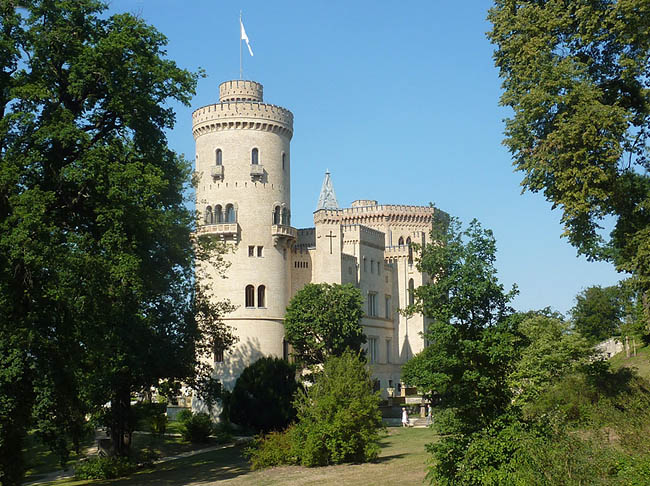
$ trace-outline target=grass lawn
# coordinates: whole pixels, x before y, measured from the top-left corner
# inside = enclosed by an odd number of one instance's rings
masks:
[[[429,457],[424,448],[425,444],[432,441],[435,437],[429,429],[415,429],[389,428],[388,433],[381,441],[382,448],[379,459],[375,463],[363,464],[350,464],[320,468],[307,468],[294,466],[274,468],[252,472],[241,454],[241,447],[231,447],[201,454],[161,464],[152,471],[142,471],[122,480],[104,481],[59,481],[48,484],[52,486],[120,486],[153,485],[176,486],[192,484],[211,485],[244,485],[251,484],[263,486],[280,485],[313,485],[326,486],[359,485],[405,485],[422,484],[426,473],[426,462]]]
[[[617,369],[622,367],[635,368],[639,374],[647,379],[650,379],[650,346],[644,346],[642,342],[637,338],[637,356],[631,356],[627,359],[625,351],[623,351],[617,354],[610,359],[610,363],[613,369]]]

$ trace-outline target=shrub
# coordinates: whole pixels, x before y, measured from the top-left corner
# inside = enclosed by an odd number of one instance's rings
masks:
[[[75,467],[75,478],[80,480],[93,479],[112,479],[125,476],[136,469],[136,465],[131,462],[126,458],[120,457],[92,457],[78,462]]]
[[[293,430],[290,426],[287,430],[281,432],[273,431],[266,435],[257,437],[251,445],[244,452],[251,464],[253,470],[282,465],[297,464],[298,459],[292,443],[292,438]]]
[[[135,419],[136,430],[144,430],[153,432],[154,434],[163,435],[165,434],[167,423],[167,415],[166,417],[167,404],[163,402],[141,402],[136,404],[131,408]]]
[[[257,431],[267,432],[271,430],[280,430],[286,427],[294,418],[296,413],[292,403],[293,397],[299,386],[295,378],[295,367],[281,359],[268,357],[261,359],[244,369],[237,381],[231,395],[228,400],[229,418],[234,423],[244,427],[249,427]]]
[[[184,440],[187,440],[194,443],[201,443],[208,442],[209,437],[213,430],[213,425],[209,415],[205,413],[199,413],[193,414],[190,412],[191,415],[185,417],[182,423],[181,433]]]
[[[373,385],[364,360],[351,351],[347,351],[341,356],[327,358],[322,371],[315,375],[314,384],[305,391],[300,391],[295,401],[298,421],[291,436],[293,450],[298,454],[300,464],[307,466],[319,466],[349,462],[365,462],[376,458],[379,451],[377,443],[382,425],[379,407],[379,394],[373,391]]]
[[[193,415],[192,411],[188,409],[183,409],[177,414],[176,419],[178,422],[183,423],[191,418]]]

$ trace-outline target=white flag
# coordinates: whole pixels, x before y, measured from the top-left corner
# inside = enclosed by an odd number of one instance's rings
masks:
[[[240,40],[244,40],[245,41],[249,51],[250,55],[253,56],[253,52],[250,45],[249,40],[247,35],[242,21],[240,17],[240,32],[241,30]]]

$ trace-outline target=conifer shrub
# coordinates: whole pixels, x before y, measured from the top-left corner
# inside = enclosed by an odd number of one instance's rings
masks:
[[[209,441],[209,437],[213,431],[213,424],[209,415],[203,412],[195,413],[188,414],[185,414],[182,422],[181,432],[183,439],[195,443],[204,443]]]
[[[265,432],[284,429],[294,420],[296,413],[293,403],[294,394],[301,387],[296,380],[296,368],[283,359],[267,357],[259,360],[244,369],[228,399],[229,420],[234,423],[245,428],[250,428],[257,432]]]

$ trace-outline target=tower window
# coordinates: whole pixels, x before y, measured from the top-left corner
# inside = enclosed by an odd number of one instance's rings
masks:
[[[259,165],[259,152],[257,148],[253,148],[252,150],[251,157],[251,164],[257,165],[258,163]]]
[[[221,205],[216,205],[215,207],[215,211],[214,220],[218,223],[223,223],[223,210]]]
[[[408,239],[407,237],[406,243],[408,246],[408,263],[412,265],[413,263],[413,250],[411,245],[411,241],[410,236]]]
[[[414,281],[413,279],[409,279],[408,286],[408,292],[409,294],[408,299],[409,305],[413,305],[414,303]]]
[[[234,207],[231,203],[226,206],[225,221],[227,223],[232,223],[236,222],[236,215]]]
[[[260,285],[257,290],[258,303],[258,307],[263,308],[261,307],[265,307],[265,287],[264,285]]]
[[[377,294],[375,293],[369,293],[368,296],[368,316],[372,317],[376,317],[377,315]]]
[[[211,206],[207,206],[205,212],[205,223],[208,224],[212,224],[213,220],[213,215]]]
[[[373,364],[377,362],[377,338],[375,337],[369,337],[368,340],[368,359],[369,363]]]
[[[282,209],[282,218],[281,220],[283,225],[288,225],[288,211],[286,207]]]
[[[371,273],[374,273],[374,260],[371,260],[370,263],[370,267]]]
[[[263,246],[257,246],[257,257],[262,257],[263,255]]]
[[[248,246],[248,256],[250,257],[254,257],[255,250],[255,246]]]
[[[286,154],[284,153],[282,153],[282,169],[285,170],[286,156]]]
[[[274,210],[273,217],[273,224],[276,225],[280,224],[281,218],[281,210],[280,206],[276,206]]]
[[[398,241],[398,245],[401,246],[405,245],[404,244],[404,238],[402,237],[400,237]]]
[[[245,289],[245,306],[248,307],[254,307],[254,298],[255,290],[253,285],[247,285]]]
[[[219,346],[215,346],[214,351],[214,362],[216,363],[220,363],[224,361],[224,351],[223,347]]]
[[[216,165],[218,166],[222,165],[222,150],[220,149],[216,149],[215,158]]]

